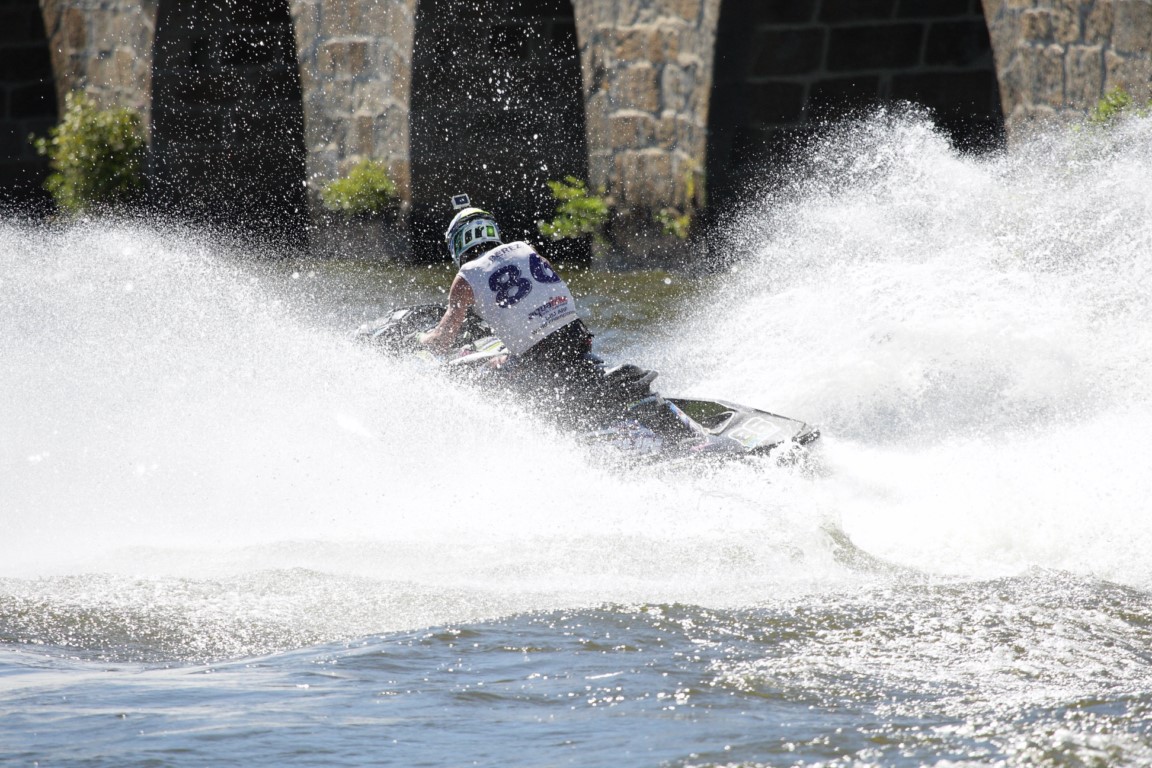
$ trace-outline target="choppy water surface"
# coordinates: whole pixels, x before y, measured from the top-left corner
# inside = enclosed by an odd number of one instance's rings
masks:
[[[387,308],[441,296],[446,269],[398,270],[353,263],[269,265],[196,233],[91,223],[59,232],[0,226],[0,649],[0,762],[48,765],[919,765],[1134,766],[1152,763],[1152,474],[1149,470],[1152,208],[1151,128],[1141,124],[1041,138],[999,158],[962,158],[920,121],[879,116],[816,148],[788,185],[759,195],[730,224],[732,259],[701,274],[572,275],[607,356],[659,368],[664,392],[730,398],[820,424],[825,436],[813,468],[742,465],[636,474],[623,471],[533,421],[529,412],[442,379],[423,365],[382,358],[350,342],[347,330]]]

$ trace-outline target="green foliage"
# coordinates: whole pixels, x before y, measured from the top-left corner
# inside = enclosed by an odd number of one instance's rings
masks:
[[[611,205],[601,189],[599,194],[590,193],[585,182],[573,176],[567,176],[563,181],[548,181],[547,184],[556,203],[556,216],[549,222],[540,221],[536,224],[541,234],[554,240],[579,238],[583,236],[590,235],[599,240],[603,238],[603,230],[611,214]]]
[[[1134,114],[1139,117],[1147,117],[1152,109],[1152,101],[1142,107],[1136,107],[1136,102],[1124,88],[1116,87],[1099,100],[1089,117],[1089,121],[1093,124],[1101,126],[1107,125],[1113,122],[1123,115]]]
[[[64,116],[58,125],[50,129],[47,137],[29,137],[38,153],[47,157],[52,171],[44,184],[62,210],[74,215],[97,209],[117,208],[136,200],[144,188],[143,167],[145,148],[140,116],[136,111],[126,108],[100,109],[91,97],[80,91],[66,94]]]
[[[675,237],[682,240],[689,236],[692,222],[694,217],[694,206],[696,187],[696,174],[690,169],[685,176],[685,195],[688,201],[684,211],[674,207],[667,207],[652,214],[653,221],[661,227],[662,234]]]
[[[334,180],[325,185],[321,191],[321,196],[324,207],[328,210],[341,213],[349,218],[375,216],[379,216],[396,205],[398,200],[395,185],[388,173],[385,162],[369,159],[364,159],[354,166],[345,177]]]
[[[678,209],[669,207],[656,212],[653,216],[654,221],[661,227],[662,234],[684,239],[688,238],[693,216],[689,213],[681,213]]]

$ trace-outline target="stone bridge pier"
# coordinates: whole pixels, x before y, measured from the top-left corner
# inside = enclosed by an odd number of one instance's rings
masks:
[[[56,122],[65,92],[86,90],[103,103],[139,109],[148,128],[150,187],[160,209],[184,218],[307,236],[328,224],[317,196],[322,185],[367,156],[386,162],[403,198],[408,237],[417,258],[440,258],[447,195],[463,191],[499,214],[510,237],[536,237],[535,222],[552,214],[546,181],[573,174],[610,196],[618,212],[612,233],[635,257],[655,256],[671,242],[654,222],[656,213],[690,214],[703,223],[768,183],[772,169],[819,127],[881,104],[920,103],[959,149],[978,152],[1002,147],[1037,125],[1081,118],[1114,86],[1146,100],[1152,88],[1152,0],[9,0],[0,6],[0,206],[40,213],[50,206],[40,186],[48,170],[26,140]]]

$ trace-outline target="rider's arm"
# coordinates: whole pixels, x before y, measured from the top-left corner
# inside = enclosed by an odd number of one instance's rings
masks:
[[[440,353],[446,352],[455,340],[466,318],[468,310],[475,304],[475,297],[470,284],[460,275],[456,275],[449,292],[447,309],[435,328],[420,338],[421,343]]]

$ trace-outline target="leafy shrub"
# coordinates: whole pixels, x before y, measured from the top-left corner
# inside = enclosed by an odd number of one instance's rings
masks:
[[[599,240],[603,240],[603,230],[611,214],[610,203],[601,190],[600,194],[590,193],[585,182],[573,176],[566,176],[564,180],[546,182],[556,203],[556,215],[550,222],[540,221],[536,225],[541,234],[554,240],[574,239],[589,235]]]
[[[64,116],[58,125],[50,129],[47,137],[29,137],[38,153],[49,158],[50,173],[44,185],[61,209],[73,215],[96,209],[120,207],[137,199],[144,188],[143,166],[146,147],[139,112],[126,108],[100,109],[91,97],[80,91],[66,94]]]
[[[660,226],[662,234],[684,239],[688,237],[693,217],[691,213],[681,213],[678,209],[669,207],[656,212],[653,216],[653,220]]]
[[[394,207],[398,201],[395,184],[390,177],[385,162],[369,159],[364,159],[354,166],[345,177],[334,180],[325,185],[321,191],[321,196],[324,207],[329,210],[340,213],[349,218],[378,216]]]
[[[675,207],[667,207],[655,212],[652,217],[654,222],[659,225],[663,234],[683,240],[689,236],[695,210],[696,173],[689,168],[685,176],[685,194],[688,201],[683,211]]]
[[[1134,114],[1140,117],[1146,117],[1152,109],[1152,101],[1143,107],[1136,107],[1136,102],[1124,88],[1118,86],[1110,91],[1098,101],[1089,117],[1089,121],[1094,124],[1103,126],[1109,124],[1125,114]]]

